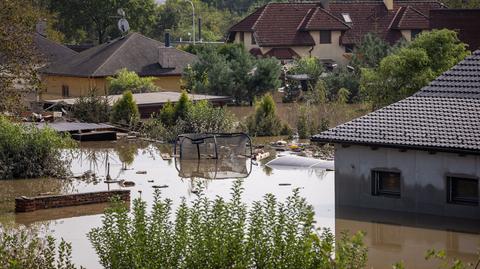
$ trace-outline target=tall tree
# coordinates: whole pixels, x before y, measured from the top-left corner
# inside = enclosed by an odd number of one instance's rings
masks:
[[[2,0],[0,3],[0,97],[0,112],[7,111],[16,111],[20,109],[21,99],[23,90],[30,91],[38,88],[39,82],[36,71],[41,63],[35,49],[33,37],[35,26],[40,18],[41,12],[33,6],[29,0]]]

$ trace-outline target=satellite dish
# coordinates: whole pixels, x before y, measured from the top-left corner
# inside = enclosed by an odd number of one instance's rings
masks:
[[[118,8],[120,9],[117,9],[117,14],[122,17],[125,17],[125,12],[122,8]]]
[[[123,33],[121,34],[128,32],[129,30],[129,24],[127,20],[123,18],[121,18],[118,22],[118,26],[119,30]]]

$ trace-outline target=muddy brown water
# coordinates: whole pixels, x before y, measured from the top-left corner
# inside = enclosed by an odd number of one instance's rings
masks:
[[[102,204],[44,210],[29,213],[13,214],[15,197],[23,195],[29,196],[41,193],[74,193],[123,188],[116,184],[106,184],[102,182],[106,174],[107,163],[110,163],[110,175],[115,179],[124,179],[136,182],[136,186],[130,188],[132,198],[142,197],[150,206],[153,200],[154,185],[169,185],[162,192],[163,197],[172,199],[175,207],[180,202],[181,196],[190,201],[196,197],[192,192],[197,181],[204,181],[206,185],[206,195],[212,198],[216,196],[229,197],[233,179],[216,180],[199,178],[213,175],[212,171],[227,170],[232,166],[204,163],[199,166],[190,164],[183,166],[186,171],[178,171],[174,160],[164,161],[160,156],[160,152],[170,152],[172,148],[168,145],[155,146],[142,142],[119,142],[84,143],[73,154],[71,169],[74,175],[78,176],[88,170],[95,172],[98,178],[81,178],[70,181],[50,179],[37,179],[0,181],[0,223],[8,225],[26,225],[36,227],[43,227],[44,232],[72,243],[74,262],[87,268],[101,268],[86,235],[92,228],[100,226],[103,212],[107,204]],[[359,231],[366,232],[365,243],[369,247],[368,264],[367,268],[390,268],[393,263],[403,261],[407,268],[437,268],[437,264],[424,259],[425,251],[432,248],[445,250],[448,256],[472,262],[477,258],[476,254],[480,246],[480,227],[478,223],[462,220],[447,220],[434,217],[403,215],[395,213],[341,208],[335,208],[334,199],[334,173],[321,170],[272,170],[262,164],[250,165],[250,161],[245,161],[245,165],[240,164],[240,172],[252,170],[244,180],[244,199],[247,204],[260,199],[267,193],[273,193],[281,200],[291,194],[293,188],[300,188],[301,195],[314,207],[318,226],[329,228],[338,236],[344,231],[354,232]],[[195,178],[185,178],[180,175],[195,175]],[[137,174],[137,171],[146,171],[146,174]]]

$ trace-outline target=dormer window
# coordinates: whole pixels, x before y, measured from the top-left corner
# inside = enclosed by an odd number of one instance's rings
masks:
[[[348,23],[352,23],[352,20],[349,14],[350,13],[342,13],[342,16],[345,22]]]

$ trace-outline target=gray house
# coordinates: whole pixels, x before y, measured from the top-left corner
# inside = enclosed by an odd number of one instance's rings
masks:
[[[476,219],[480,219],[479,191],[480,165],[480,50],[471,55],[412,96],[362,117],[356,119],[312,137],[312,141],[323,143],[331,143],[335,145],[335,179],[336,205],[381,209]]]

